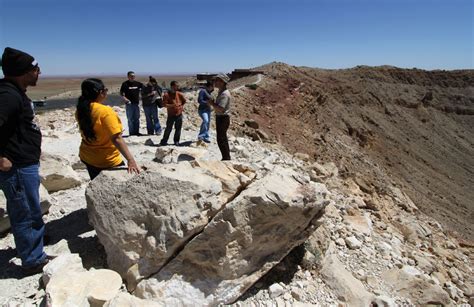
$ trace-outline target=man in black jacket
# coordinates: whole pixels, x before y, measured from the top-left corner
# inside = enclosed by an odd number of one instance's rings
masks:
[[[31,100],[26,95],[27,87],[36,85],[40,72],[40,68],[32,56],[22,51],[7,47],[3,52],[1,65],[5,79],[0,79],[0,187],[4,194],[7,201],[7,210],[17,251],[22,261],[22,267],[27,275],[40,272],[49,259],[43,250],[43,238],[45,228],[41,213],[39,194],[40,179],[39,174],[39,163],[41,151],[41,140],[42,136],[39,128],[34,121],[34,113]]]

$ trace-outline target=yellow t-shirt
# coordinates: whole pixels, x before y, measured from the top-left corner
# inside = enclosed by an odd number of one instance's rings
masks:
[[[82,139],[79,152],[80,159],[93,166],[100,168],[107,168],[116,166],[122,163],[122,159],[119,151],[111,141],[111,136],[112,136],[123,131],[122,125],[120,119],[114,110],[108,106],[93,102],[91,105],[91,116],[96,137],[96,140],[91,142],[87,141],[81,131]]]

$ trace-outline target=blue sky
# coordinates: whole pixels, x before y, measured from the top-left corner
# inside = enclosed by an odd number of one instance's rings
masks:
[[[392,65],[400,67],[430,69],[451,69],[474,68],[473,28],[474,0],[351,0],[292,0],[246,0],[242,1],[226,0],[176,1],[124,0],[0,0],[0,48],[8,46],[24,50],[37,57],[44,75],[91,74],[122,74],[131,69],[139,73],[172,73],[229,71],[235,68],[253,67],[273,61],[280,61],[293,65],[326,68],[347,68],[359,65]]]

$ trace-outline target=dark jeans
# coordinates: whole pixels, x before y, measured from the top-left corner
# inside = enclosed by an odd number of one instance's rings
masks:
[[[40,181],[39,172],[39,163],[24,167],[13,167],[7,172],[0,172],[0,187],[5,195],[7,206],[7,210],[9,218],[17,252],[22,261],[22,266],[29,267],[37,265],[44,261],[46,255],[43,250],[43,239],[45,228],[41,212],[39,192]]]
[[[158,116],[158,109],[155,103],[151,105],[143,105],[144,113],[145,113],[147,129],[147,133],[150,135],[161,133],[162,128],[161,127]]]
[[[139,133],[139,120],[140,114],[139,105],[137,104],[126,104],[126,112],[128,123],[129,131],[129,135],[138,135]]]
[[[182,127],[183,118],[182,114],[178,116],[172,116],[168,115],[166,124],[166,128],[162,139],[160,143],[162,145],[166,145],[168,141],[170,135],[173,128],[173,124],[175,126],[175,130],[174,137],[173,139],[175,144],[178,144],[180,140],[181,129]]]
[[[217,143],[222,155],[222,160],[231,160],[229,147],[227,135],[227,131],[230,125],[230,117],[227,115],[216,115],[216,125]]]
[[[99,175],[102,170],[110,169],[112,168],[99,168],[91,165],[82,160],[80,161],[85,164],[91,180],[92,180]],[[122,160],[122,163],[116,166],[124,166],[125,164]]]

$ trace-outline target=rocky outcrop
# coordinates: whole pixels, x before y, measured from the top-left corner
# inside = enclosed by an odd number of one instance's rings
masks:
[[[217,162],[202,162],[192,165],[188,162],[171,165],[160,165],[131,179],[124,171],[104,172],[91,183],[86,192],[89,218],[107,252],[107,259],[109,266],[118,272],[126,279],[129,289],[133,289],[138,281],[157,272],[195,235],[200,232],[214,215],[231,199],[249,184],[255,175],[250,169],[216,161]]]
[[[302,176],[288,169],[276,168],[272,172],[267,174],[252,184],[217,214],[201,233],[188,243],[180,253],[151,278],[141,281],[134,293],[140,297],[154,300],[167,305],[213,305],[233,302],[295,247],[305,241],[312,230],[311,223],[315,217],[324,207],[326,203],[327,190],[323,185],[310,182]]]

